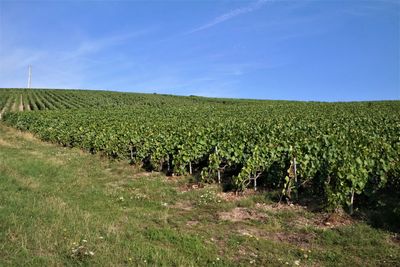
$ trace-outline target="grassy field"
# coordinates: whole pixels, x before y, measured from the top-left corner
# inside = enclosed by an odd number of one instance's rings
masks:
[[[87,154],[78,149],[65,148],[42,142],[29,134],[0,125],[0,266],[73,266],[77,265],[114,266],[128,265],[137,266],[283,266],[394,266],[400,262],[400,243],[396,234],[371,227],[367,224],[345,215],[330,216],[324,213],[308,211],[307,207],[278,205],[270,199],[270,194],[248,191],[242,198],[229,193],[222,193],[215,185],[200,187],[190,183],[190,177],[167,177],[163,174],[142,172],[123,162],[111,161],[100,156]]]

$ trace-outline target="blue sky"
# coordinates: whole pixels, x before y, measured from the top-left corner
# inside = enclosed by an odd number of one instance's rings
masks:
[[[400,2],[387,0],[361,1],[278,1],[72,1],[0,1],[0,87],[27,87],[27,65],[32,64],[33,72],[32,87],[104,89],[108,90],[220,97],[336,101],[400,99]]]

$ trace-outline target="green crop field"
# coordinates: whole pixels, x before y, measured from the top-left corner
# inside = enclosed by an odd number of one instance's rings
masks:
[[[281,265],[287,263],[291,265],[384,265],[393,266],[400,256],[398,232],[400,228],[400,209],[398,205],[400,184],[400,101],[387,101],[336,103],[204,98],[196,96],[180,96],[80,90],[0,89],[0,108],[2,133],[6,136],[0,143],[4,149],[0,155],[5,159],[0,173],[9,184],[3,184],[2,209],[10,200],[5,192],[12,191],[12,170],[7,166],[19,166],[9,158],[13,155],[23,161],[22,156],[10,148],[15,142],[13,135],[24,134],[8,127],[33,134],[34,138],[58,145],[50,149],[66,151],[84,151],[84,158],[118,165],[122,170],[120,187],[115,185],[117,203],[98,207],[109,210],[111,214],[119,212],[122,206],[127,209],[137,209],[138,203],[124,204],[131,191],[147,200],[156,199],[168,206],[169,202],[182,203],[201,202],[199,214],[207,214],[188,223],[197,230],[182,230],[185,235],[178,237],[172,218],[165,219],[161,226],[153,221],[141,232],[138,219],[121,228],[118,238],[128,235],[138,235],[138,240],[144,244],[149,237],[150,246],[128,250],[123,249],[118,259],[101,260],[88,249],[86,254],[78,249],[71,258],[64,243],[61,251],[48,251],[48,243],[40,258],[28,264],[83,264],[118,265],[122,264],[179,266],[234,265]],[[8,231],[14,229],[10,221],[2,219],[3,258],[5,264],[27,264],[12,257],[23,254],[22,259],[37,256],[37,252],[27,247],[21,253],[12,244]],[[221,229],[227,230],[238,222],[242,230],[215,237],[220,226],[214,218],[222,218],[231,211],[240,211],[242,217],[237,221],[229,219],[231,224],[222,223]],[[46,175],[47,169],[33,168],[39,180],[43,171],[48,180],[47,190],[57,195],[57,187],[63,195],[61,175],[56,182]],[[338,224],[328,222],[322,227],[312,224],[323,214],[339,214]],[[144,210],[143,218],[160,220],[158,211],[149,202]],[[102,183],[87,173],[86,186],[94,186],[100,193]],[[189,187],[192,195],[179,198],[176,187]],[[141,178],[126,183],[126,175],[143,170]],[[88,195],[87,201],[102,201],[108,197],[103,191],[99,196]],[[174,180],[174,186],[151,178],[154,173],[160,179]],[[115,250],[126,242],[118,239],[111,242]],[[187,214],[172,213],[180,224]],[[66,232],[73,231],[74,220],[69,218]],[[194,208],[190,205],[182,210],[192,214]],[[298,220],[294,231],[288,220]],[[220,244],[206,245],[210,237]],[[86,204],[71,199],[75,207]],[[349,246],[360,250],[359,254],[351,250],[345,252]],[[74,177],[68,174],[65,183],[73,181]],[[117,174],[113,173],[113,183],[118,184]],[[70,172],[77,175],[81,172],[72,168]],[[12,209],[2,214],[12,216]],[[252,249],[256,249],[255,256],[249,256]],[[34,190],[26,195],[35,198]],[[206,213],[207,208],[219,216]],[[364,232],[374,238],[361,237]],[[164,244],[166,253],[159,254]],[[91,167],[87,171],[100,172]],[[165,199],[159,199],[160,194],[165,194]],[[240,255],[241,249],[249,254]],[[102,244],[97,250],[105,250]],[[299,242],[290,242],[291,237]],[[207,232],[207,227],[215,228]]]
[[[202,181],[216,181],[231,185],[236,190],[242,190],[249,186],[258,184],[271,189],[282,188],[286,198],[293,198],[293,191],[297,196],[303,192],[321,195],[328,207],[351,206],[359,195],[367,195],[386,187],[398,186],[400,171],[400,102],[336,103],[315,103],[272,101],[222,100],[193,97],[182,97],[83,91],[29,90],[2,90],[1,95],[5,122],[19,129],[31,131],[44,140],[72,147],[79,147],[92,153],[103,153],[113,158],[126,159],[136,164],[143,165],[149,170],[164,171],[173,174],[198,174]],[[24,111],[40,110],[41,112],[8,112],[6,111]],[[286,170],[296,168],[296,173]]]

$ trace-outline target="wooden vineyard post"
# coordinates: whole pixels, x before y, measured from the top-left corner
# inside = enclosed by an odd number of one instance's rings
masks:
[[[294,157],[293,160],[293,167],[294,177],[296,189],[295,194],[296,195],[296,199],[298,199],[298,188],[297,173],[296,161],[296,157]]]
[[[130,146],[130,156],[132,162],[133,160],[133,148],[134,147]]]
[[[218,174],[218,182],[220,185],[221,181],[221,178],[220,169],[218,165],[217,176]],[[215,150],[215,152],[218,156],[218,149],[216,145]]]
[[[253,176],[252,178],[251,175],[249,178],[250,182],[253,178],[254,188],[254,190],[257,191],[257,179],[261,176],[262,172],[259,172],[258,175],[256,171],[254,178]]]
[[[349,211],[350,215],[353,215],[353,211],[354,213],[353,209],[354,195],[354,189],[351,190],[351,195],[350,204]]]

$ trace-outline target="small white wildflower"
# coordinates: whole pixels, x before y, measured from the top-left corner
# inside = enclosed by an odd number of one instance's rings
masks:
[[[87,243],[87,240],[85,239],[82,240],[83,243]]]
[[[294,260],[294,265],[299,266],[300,264],[300,260],[296,260],[295,262]]]
[[[92,256],[94,256],[94,252],[90,251],[89,250],[89,255]]]
[[[219,261],[220,259],[221,258],[217,257],[216,260]]]

